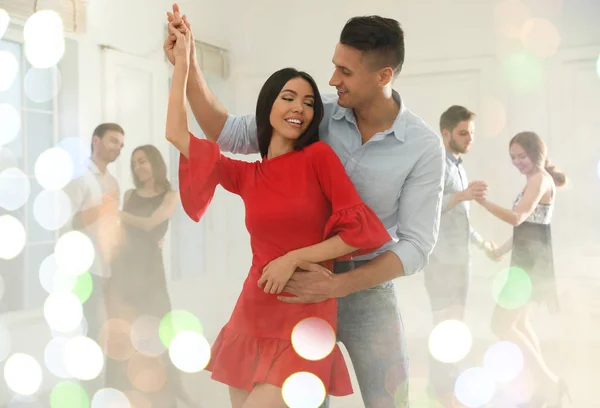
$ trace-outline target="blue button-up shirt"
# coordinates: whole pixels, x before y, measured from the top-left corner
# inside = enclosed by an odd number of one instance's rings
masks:
[[[461,201],[448,210],[448,205],[454,193],[465,190],[469,183],[466,172],[462,164],[462,159],[456,157],[450,152],[446,150],[445,182],[442,203],[442,211],[438,241],[431,256],[431,264],[453,264],[468,265],[470,260],[469,251],[469,246],[471,242],[482,248],[483,242],[481,237],[471,226],[469,213],[470,207],[470,201]]]
[[[354,258],[358,260],[368,260],[388,250],[393,251],[402,261],[405,275],[410,275],[424,268],[437,239],[443,186],[444,160],[444,148],[440,137],[420,118],[407,109],[400,99],[398,93],[394,91],[393,95],[401,109],[390,129],[376,134],[367,142],[363,144],[353,110],[342,107],[337,103],[338,95],[323,95],[324,117],[320,126],[320,139],[330,145],[339,157],[363,201],[375,211],[393,239],[370,255]],[[255,115],[239,116],[229,116],[217,141],[223,150],[243,154],[258,153]]]

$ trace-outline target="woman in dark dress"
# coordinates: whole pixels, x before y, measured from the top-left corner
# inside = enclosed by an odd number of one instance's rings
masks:
[[[179,193],[173,190],[166,176],[166,165],[158,149],[150,144],[136,148],[132,154],[131,170],[135,187],[125,193],[121,219],[125,232],[125,243],[113,262],[108,305],[110,318],[107,369],[107,384],[127,394],[133,404],[139,398],[150,403],[152,407],[175,408],[177,396],[190,406],[194,406],[191,398],[182,385],[180,372],[170,361],[167,350],[159,345],[158,322],[172,309],[166,282],[162,251],[162,241],[168,228],[169,221],[179,202]],[[145,327],[142,333],[140,327]],[[154,347],[147,346],[154,343]]]
[[[492,329],[499,338],[511,341],[518,345],[525,358],[526,367],[530,369],[535,379],[538,390],[536,397],[526,406],[531,407],[545,406],[549,408],[559,408],[566,389],[565,382],[549,369],[542,354],[539,341],[529,321],[528,312],[532,303],[545,304],[552,313],[558,311],[558,298],[555,277],[550,224],[554,206],[556,188],[566,184],[566,176],[552,165],[547,157],[547,147],[541,138],[534,132],[522,132],[513,137],[508,145],[512,162],[526,178],[526,185],[515,201],[511,210],[503,208],[485,199],[477,200],[482,206],[499,219],[514,226],[512,238],[499,248],[494,249],[494,255],[499,258],[512,249],[511,266],[508,273],[507,282],[499,292],[498,302],[492,318]],[[531,296],[527,299],[523,297],[523,292],[529,288],[531,282]]]

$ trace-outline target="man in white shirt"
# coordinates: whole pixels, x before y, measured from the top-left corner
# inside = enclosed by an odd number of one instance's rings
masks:
[[[107,318],[105,295],[111,273],[110,263],[122,240],[122,231],[120,225],[119,211],[120,191],[117,180],[107,169],[107,166],[118,158],[124,145],[124,130],[116,123],[105,123],[98,126],[94,131],[91,144],[91,156],[87,163],[87,167],[81,176],[71,181],[64,189],[71,201],[73,215],[71,221],[70,230],[78,230],[86,234],[94,244],[95,250],[94,262],[89,271],[93,281],[93,287],[91,296],[83,305],[84,316],[88,327],[87,336],[101,345],[100,332],[103,324]],[[97,380],[86,383],[86,388],[90,399],[98,389],[102,388],[103,380],[100,376]]]

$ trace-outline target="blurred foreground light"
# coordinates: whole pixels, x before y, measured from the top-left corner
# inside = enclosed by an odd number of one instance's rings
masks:
[[[26,235],[24,226],[18,219],[10,215],[2,215],[0,218],[0,258],[8,260],[12,259],[19,255],[25,246],[26,240]]]
[[[561,40],[559,33],[555,26],[549,20],[538,18],[533,18],[526,21],[521,30],[520,38],[524,46],[534,54],[539,57],[545,58],[553,56],[558,50]]]
[[[24,86],[27,97],[34,102],[39,103],[44,103],[53,100],[57,95],[60,89],[62,79],[59,68],[55,66],[47,68],[30,68],[25,77]]]
[[[203,335],[203,330],[202,325],[198,318],[190,312],[185,310],[172,310],[162,317],[159,327],[159,334],[161,341],[168,349],[172,340],[177,334],[186,331],[192,331]]]
[[[70,155],[64,149],[58,148],[51,148],[44,151],[36,160],[34,170],[37,181],[42,187],[48,190],[57,190],[66,186],[73,176],[74,168]]]
[[[64,381],[57,384],[52,390],[50,396],[50,408],[89,408],[90,404],[88,396],[86,392],[80,384],[72,381]]]
[[[493,281],[493,297],[497,304],[501,307],[508,310],[517,309],[528,303],[531,298],[532,292],[532,282],[528,275],[524,270],[517,267],[511,267],[500,271]]]
[[[211,349],[210,345],[204,336],[194,331],[184,331],[177,334],[173,339],[169,347],[169,356],[174,365],[183,372],[192,373],[202,371],[209,363],[211,355]]]
[[[0,206],[9,211],[14,211],[24,206],[29,198],[31,189],[29,179],[25,173],[20,169],[14,167],[10,167],[0,172]]]
[[[462,360],[470,351],[472,344],[472,336],[470,330],[463,322],[456,320],[447,320],[439,323],[431,332],[429,338],[429,349],[432,356],[438,361],[446,363],[453,363]]]
[[[0,146],[8,144],[15,140],[21,129],[21,116],[18,110],[13,105],[5,103],[0,103],[0,122],[3,126],[0,126]]]
[[[7,12],[3,9],[0,9],[0,39],[2,38],[6,31],[10,22],[10,17]]]
[[[286,379],[282,387],[282,395],[285,403],[291,408],[319,408],[325,399],[325,388],[320,378],[313,374],[308,372],[299,372],[292,375]]]
[[[40,226],[49,231],[54,231],[63,227],[68,221],[72,215],[71,202],[69,198],[63,190],[44,190],[36,196],[34,203],[33,210],[34,217]]]
[[[43,310],[45,319],[51,330],[66,333],[75,330],[81,323],[83,316],[83,310],[79,299],[73,294],[69,292],[51,292],[45,301]]]
[[[25,54],[27,59],[34,68],[49,68],[56,65],[60,61],[64,54],[65,48],[63,25],[62,19],[58,13],[50,10],[43,10],[35,13],[28,18],[24,27],[25,49]]]
[[[17,76],[19,69],[19,65],[15,55],[7,51],[0,50],[0,92],[3,92],[11,88]]]
[[[97,377],[102,370],[104,363],[104,355],[99,345],[93,340],[87,337],[81,336],[70,339],[65,345],[65,353],[64,351],[65,366],[69,374],[73,377],[82,380],[91,380]]]
[[[89,237],[78,231],[70,231],[59,238],[55,246],[55,260],[60,269],[65,273],[71,275],[80,275],[88,271],[94,262],[95,252],[94,246]]]
[[[507,383],[515,379],[522,372],[524,365],[524,357],[522,352],[516,344],[509,341],[501,341],[489,347],[484,356],[483,367],[494,376],[497,382]]]
[[[495,392],[495,384],[493,375],[483,368],[479,367],[474,367],[467,370],[460,374],[455,383],[455,395],[458,401],[469,408],[477,408],[482,407],[489,403],[493,397]]]
[[[122,392],[116,389],[112,388],[105,388],[98,391],[94,396],[91,404],[91,408],[130,408],[131,406],[130,402],[126,395]]]
[[[334,330],[328,322],[320,318],[312,317],[300,321],[293,329],[291,337],[292,344],[296,353],[305,359],[315,361],[323,359],[330,355],[336,344],[336,336]]]
[[[4,368],[4,378],[9,388],[14,392],[21,395],[32,395],[38,391],[42,382],[42,370],[40,364],[30,355],[20,353],[16,353],[7,359]]]

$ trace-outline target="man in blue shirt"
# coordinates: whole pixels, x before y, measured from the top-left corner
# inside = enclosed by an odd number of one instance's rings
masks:
[[[484,241],[471,225],[470,218],[470,200],[486,197],[487,185],[482,181],[474,181],[469,183],[466,172],[462,164],[462,155],[468,153],[474,140],[475,128],[475,114],[462,106],[454,105],[447,109],[440,117],[440,127],[446,152],[445,157],[446,161],[439,236],[425,271],[425,284],[430,300],[434,325],[449,319],[463,321],[470,277],[470,244],[474,244],[491,258],[494,244],[489,241]],[[441,363],[430,357],[430,380],[439,401],[446,406],[451,406],[454,395],[454,385],[459,368],[456,364]]]
[[[408,361],[402,324],[398,309],[393,278],[413,274],[426,266],[438,234],[445,154],[440,137],[421,119],[410,111],[392,86],[404,63],[404,44],[403,31],[396,20],[375,16],[350,18],[343,29],[333,57],[334,71],[329,84],[337,89],[336,95],[324,95],[325,114],[320,126],[320,139],[329,144],[338,155],[361,197],[376,213],[394,239],[372,254],[344,262],[336,262],[333,273],[317,265],[308,265],[308,271],[295,273],[284,290],[296,297],[279,297],[283,301],[298,303],[317,302],[330,298],[338,298],[339,311],[338,338],[346,347],[352,361],[366,407],[389,408],[408,407]],[[223,150],[246,154],[258,152],[255,116],[232,116],[209,89],[198,66],[196,59],[192,54],[193,66],[189,73],[187,95],[191,108],[207,139],[217,141]],[[170,60],[175,39],[173,35],[165,42],[165,51]],[[170,19],[182,20],[177,7]]]

